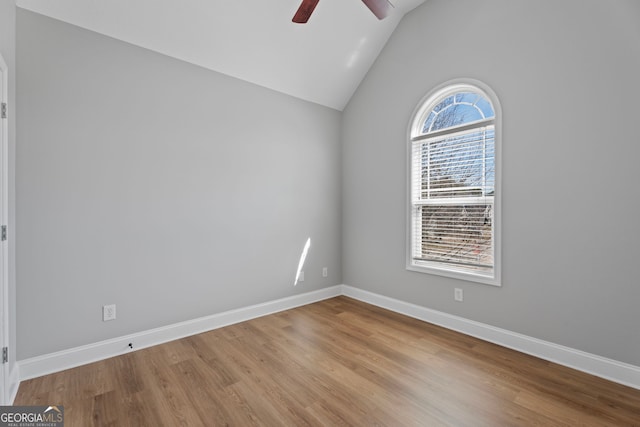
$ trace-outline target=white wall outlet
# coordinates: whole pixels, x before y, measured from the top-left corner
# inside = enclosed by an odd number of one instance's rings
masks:
[[[103,321],[108,321],[117,319],[116,318],[116,307],[115,303],[110,305],[104,305],[103,308]]]
[[[328,269],[327,267],[323,267],[322,272],[322,277],[328,277]]]
[[[460,288],[455,288],[454,291],[454,297],[455,301],[463,302],[463,290]]]
[[[304,271],[300,271],[299,277],[298,280],[299,282],[303,282],[304,280]]]

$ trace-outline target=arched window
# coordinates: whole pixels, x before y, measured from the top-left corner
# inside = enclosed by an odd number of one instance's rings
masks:
[[[412,121],[409,139],[410,195],[407,269],[432,273],[491,284],[500,285],[499,270],[500,253],[499,242],[499,120],[499,107],[494,93],[478,82],[452,82],[433,91],[418,107]]]

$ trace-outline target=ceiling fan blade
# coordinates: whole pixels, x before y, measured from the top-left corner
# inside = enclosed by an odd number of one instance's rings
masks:
[[[306,23],[309,19],[319,1],[320,0],[303,0],[292,20],[292,22],[297,23]]]
[[[394,6],[387,0],[362,0],[365,5],[370,9],[377,18],[381,20],[388,16]]]

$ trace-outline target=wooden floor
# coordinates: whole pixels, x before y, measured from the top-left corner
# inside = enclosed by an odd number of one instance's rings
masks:
[[[220,425],[311,426],[347,425],[352,426],[640,426],[640,391],[613,383],[344,297],[338,297],[73,369],[24,382],[20,386],[15,405],[65,405],[65,426],[216,426]]]

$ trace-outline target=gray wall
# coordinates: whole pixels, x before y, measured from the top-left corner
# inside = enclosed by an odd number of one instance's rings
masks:
[[[8,285],[9,299],[9,356],[10,370],[12,370],[16,359],[16,279],[15,256],[16,252],[15,237],[16,212],[15,207],[15,172],[16,124],[16,77],[15,54],[16,9],[14,0],[0,0],[0,52],[7,64],[9,73],[8,113],[8,153],[9,157],[8,182],[9,191],[8,198],[9,206],[8,235],[9,281]]]
[[[640,319],[637,265],[640,258],[640,209],[638,120],[640,89],[640,3],[634,0],[596,1],[429,0],[405,17],[343,113],[343,275],[345,284],[636,365],[640,365],[640,343],[637,330]],[[406,182],[405,138],[412,111],[423,96],[438,84],[459,77],[477,78],[493,88],[503,108],[503,288],[405,271]],[[453,302],[453,287],[464,288],[464,303]]]
[[[340,222],[340,113],[74,27],[18,8],[17,45],[20,141],[17,154],[18,274],[18,357],[22,359],[341,283]],[[313,240],[305,268],[306,281],[293,288],[299,257],[308,236]],[[117,303],[117,321],[101,322],[101,305]],[[323,266],[329,267],[329,278],[320,277]]]

